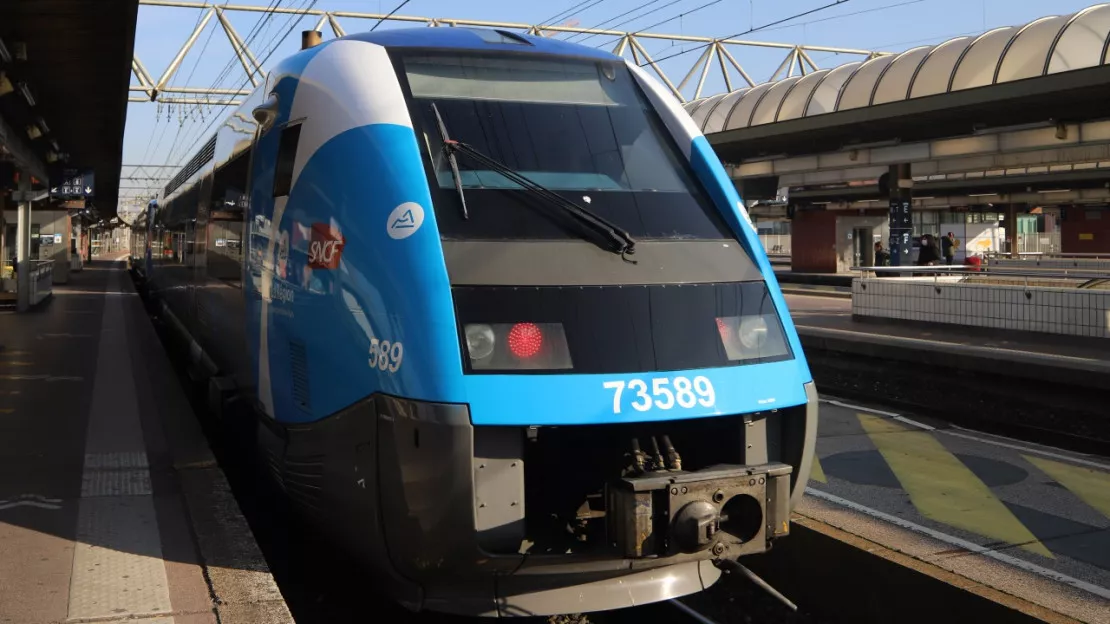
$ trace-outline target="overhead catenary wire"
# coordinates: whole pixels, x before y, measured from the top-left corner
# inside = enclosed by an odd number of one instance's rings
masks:
[[[403,1],[399,4],[391,11],[385,16],[379,19],[377,23],[370,29],[371,33],[373,31],[387,19],[391,17],[398,11],[410,2],[412,0],[401,0]]]
[[[268,33],[278,8],[284,0],[278,0],[268,6],[266,11],[252,27],[243,43],[244,47],[248,48],[260,36],[265,32]],[[200,132],[199,139],[195,134],[195,130],[199,125],[193,126],[185,136],[180,145],[189,146],[179,153],[171,148],[170,159],[178,166],[191,154],[198,141],[203,138],[210,124]],[[229,77],[235,66],[237,55],[233,55],[226,64],[212,85],[213,89],[223,87],[225,80]],[[247,75],[247,79],[235,90],[241,90],[249,80],[254,71],[254,67]],[[296,16],[287,19],[286,24]],[[272,37],[269,43],[273,43]]]
[[[548,23],[555,19],[567,19],[571,18],[575,15],[589,10],[607,1],[608,0],[587,0],[573,7],[571,12],[557,18],[552,18],[543,22],[537,23],[537,26],[555,26],[559,24]]]
[[[649,7],[664,0],[651,0],[646,4],[635,7],[591,26],[589,30],[600,29],[607,26],[612,22],[629,14]],[[615,28],[621,25],[642,17],[661,9],[683,1],[685,0],[673,0],[663,7],[658,7],[646,13],[608,27]],[[594,34],[586,35],[586,33],[573,33],[564,40],[570,42],[585,35],[585,39],[578,39],[579,43],[598,35]]]
[[[276,0],[268,4],[266,10],[248,33],[246,38],[242,40],[243,47],[247,49],[264,31],[268,31],[276,11],[284,0]],[[232,56],[224,66],[213,83],[211,89],[220,88],[233,70],[238,56],[236,52]],[[176,137],[167,156],[167,165],[176,153],[174,149],[178,144]],[[175,164],[184,158],[184,154],[177,154]],[[193,137],[191,131],[186,136],[186,142]],[[248,81],[255,70],[252,68],[248,74]],[[232,42],[233,48],[237,45]],[[185,154],[190,153],[186,150]],[[197,106],[199,110],[199,102]]]
[[[554,15],[536,22],[537,26],[553,25],[553,21],[567,17],[568,17],[581,7],[592,2],[596,2],[598,0],[584,0],[567,9],[565,9]]]
[[[786,25],[775,28],[764,28],[761,32],[769,32],[804,26],[831,21],[864,14],[887,10],[920,3],[928,0],[907,0],[900,2],[861,10],[822,18],[809,21]]]
[[[259,66],[264,66],[265,64],[280,45],[290,35],[307,13],[314,8],[318,0],[312,0],[308,7],[293,14],[286,24],[293,22],[283,36],[277,39],[273,46],[267,53],[265,57],[259,62]],[[196,146],[208,133],[212,126],[219,117],[213,115],[212,119],[185,153],[186,154],[192,153]],[[248,76],[237,88],[241,90],[249,80]],[[296,18],[295,23],[292,18]]]
[[[654,59],[654,63],[658,64],[666,60],[690,53],[713,45],[718,42],[742,36],[790,21],[834,7],[848,2],[851,0],[834,0],[834,1],[821,6],[780,19],[757,27],[752,27],[747,30],[719,38],[714,41],[689,48],[660,58]],[[642,66],[649,64],[645,61],[639,65]]]
[[[634,36],[640,33],[655,27],[675,20],[699,11],[710,6],[717,4],[723,0],[711,0],[711,1],[689,10],[683,12],[666,19],[644,27],[639,28],[632,32],[627,35]],[[612,43],[613,39],[606,42],[595,46],[595,49],[607,46]],[[661,9],[670,6],[675,3],[674,2],[659,8]]]
[[[169,126],[168,120],[160,135],[157,144],[153,141],[158,127],[161,123],[161,109],[160,105],[156,111],[155,128],[149,133],[147,145],[143,151],[143,155],[138,162],[144,163],[150,155],[151,148],[155,145],[161,145],[161,140]],[[198,13],[196,22],[193,27],[194,31],[200,24],[205,12],[201,11]],[[170,82],[171,86],[178,76],[176,74]],[[194,72],[199,60],[198,56],[198,61],[194,65]],[[205,48],[208,42],[206,40]]]
[[[272,0],[258,20],[252,27],[243,43],[244,46],[249,46],[262,31],[263,24],[268,24],[274,15],[276,10],[284,0]],[[181,123],[166,153],[166,157],[163,164],[168,165],[172,162],[177,165],[183,156],[177,154],[177,149],[181,142],[184,124]],[[230,60],[226,63],[211,86],[211,89],[219,88],[229,74],[235,63],[237,56],[234,52]],[[186,145],[192,135],[191,131],[185,134]],[[210,34],[214,33],[219,26],[214,26]],[[190,111],[189,120],[193,121],[192,111]],[[235,44],[229,40],[234,50]],[[199,109],[200,103],[194,105]],[[176,154],[178,160],[173,160]],[[161,143],[161,138],[159,138],[159,146]]]

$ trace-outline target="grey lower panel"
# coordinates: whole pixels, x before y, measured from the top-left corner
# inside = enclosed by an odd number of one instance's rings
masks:
[[[504,577],[498,581],[498,615],[502,617],[530,616],[566,613],[581,613],[630,607],[680,597],[707,589],[719,579],[721,572],[710,561],[702,560],[683,563],[605,578],[566,585],[566,579],[547,576],[522,576]]]
[[[813,381],[804,384],[807,403],[806,402],[804,440],[801,458],[797,471],[797,475],[790,503],[791,509],[795,508],[803,496],[811,470],[816,445],[819,407],[819,398]]]
[[[732,240],[698,240],[642,241],[637,243],[633,264],[587,241],[443,241],[443,249],[451,283],[458,286],[553,286],[702,283],[758,281],[763,279],[760,271],[737,242]]]

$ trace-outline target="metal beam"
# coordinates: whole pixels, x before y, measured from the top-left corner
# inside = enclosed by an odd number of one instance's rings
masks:
[[[264,73],[253,53],[234,29],[225,14],[229,12],[241,12],[312,16],[316,18],[314,29],[322,31],[325,21],[329,24],[334,35],[339,38],[347,34],[338,19],[378,20],[423,24],[433,27],[446,26],[467,26],[515,30],[543,36],[562,34],[577,34],[616,37],[615,54],[620,55],[630,49],[635,63],[640,66],[649,66],[680,101],[686,101],[683,91],[690,79],[700,69],[701,75],[692,94],[695,99],[702,96],[710,64],[715,54],[721,67],[726,90],[734,89],[724,61],[730,62],[749,86],[756,84],[727,48],[766,48],[787,50],[787,56],[776,75],[786,68],[792,76],[795,62],[804,75],[806,63],[817,69],[807,51],[861,56],[871,58],[887,54],[868,50],[739,39],[718,39],[702,36],[546,25],[458,18],[442,18],[349,11],[310,10],[293,8],[176,0],[138,0],[142,6],[189,8],[205,11],[203,17],[173,60],[156,82],[151,78],[136,57],[134,65],[139,83],[129,89],[146,93],[149,100],[164,103],[219,105],[231,105],[233,100],[224,100],[194,102],[171,97],[163,97],[162,93],[186,93],[202,95],[226,95],[228,90],[191,88],[183,91],[171,90],[167,86],[183,60],[213,15],[217,16],[240,63],[253,85],[257,86]],[[706,44],[706,48],[690,68],[686,77],[677,88],[638,40],[647,39],[680,43]],[[132,102],[144,101],[132,98]]]
[[[914,176],[955,173],[971,171],[1110,160],[1110,119],[1080,123],[1056,125],[1048,123],[1036,126],[997,130],[989,133],[922,142],[848,148],[833,152],[759,160],[741,163],[733,168],[733,177],[740,178],[777,175],[789,180],[801,179],[792,176],[818,174],[833,171],[851,171],[900,163],[911,164]]]

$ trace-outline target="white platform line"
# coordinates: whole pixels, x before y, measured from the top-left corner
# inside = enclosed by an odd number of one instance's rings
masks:
[[[1077,588],[1110,601],[1110,590],[1043,567],[1027,561],[915,523],[822,491],[807,487],[806,494],[853,510],[869,516],[930,537],[973,553],[982,555],[1046,578]]]

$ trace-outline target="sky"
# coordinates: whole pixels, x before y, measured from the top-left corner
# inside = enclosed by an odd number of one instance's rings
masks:
[[[938,43],[956,36],[978,34],[999,26],[1020,25],[1042,16],[1072,13],[1097,3],[1091,0],[829,0],[478,0],[409,0],[396,15],[601,27],[615,30],[720,37],[740,34],[739,39],[892,52]],[[135,171],[126,165],[145,164],[180,166],[201,146],[231,107],[129,103],[123,155],[125,177]],[[157,82],[205,13],[200,9],[140,5],[134,53]],[[245,74],[215,17],[206,26],[168,84],[177,87],[250,88]],[[241,38],[254,37],[247,43],[265,71],[298,50],[301,31],[311,29],[319,17],[278,15],[259,23],[264,13],[230,11],[225,14]],[[702,54],[701,44],[639,39],[676,85]],[[388,14],[402,0],[238,0],[232,4],[266,6],[276,1],[282,7]],[[785,57],[787,50],[733,46],[728,49],[757,84],[770,78]],[[857,55],[809,52],[819,68],[827,68],[863,58]],[[558,35],[579,44],[613,49],[616,41],[612,36]],[[716,64],[709,71],[701,96],[722,92],[726,85]],[[348,34],[371,29],[376,21],[346,17],[337,19]],[[147,182],[124,180],[121,194],[150,196]],[[423,25],[388,20],[377,29],[416,27]],[[686,99],[693,99],[697,76],[682,90]],[[734,88],[743,79],[731,72]],[[807,11],[812,13],[769,26]],[[335,36],[325,25],[324,39]],[[177,171],[165,168],[167,178]],[[140,84],[133,74],[131,85]]]

